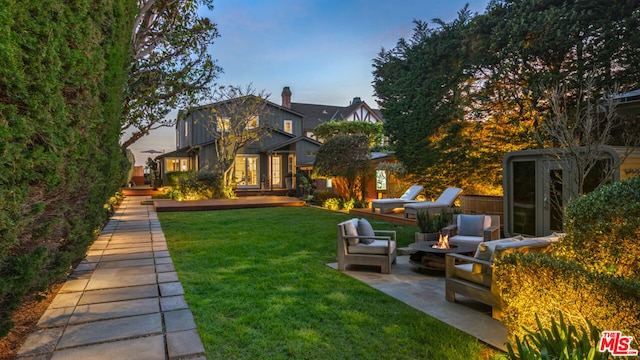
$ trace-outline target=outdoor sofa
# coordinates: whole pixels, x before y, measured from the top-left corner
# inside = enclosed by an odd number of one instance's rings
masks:
[[[545,252],[550,250],[551,246],[565,235],[555,233],[546,237],[532,238],[524,238],[520,236],[480,243],[474,256],[467,256],[460,254],[447,254],[445,260],[445,294],[448,301],[455,302],[456,294],[462,295],[468,298],[491,306],[493,318],[500,320],[503,315],[503,305],[502,298],[493,273],[493,267],[494,261],[509,253],[516,252]]]

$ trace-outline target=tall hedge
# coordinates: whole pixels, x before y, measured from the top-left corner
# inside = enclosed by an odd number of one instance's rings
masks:
[[[106,216],[103,206],[121,183],[119,133],[122,116],[122,99],[129,54],[129,41],[136,2],[111,0],[0,0],[0,128],[0,336],[4,336],[11,326],[10,317],[25,296],[45,290],[50,283],[64,275],[74,262],[82,257]]]

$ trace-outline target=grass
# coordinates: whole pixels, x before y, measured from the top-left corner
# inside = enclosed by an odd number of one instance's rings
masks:
[[[158,213],[175,266],[185,290],[185,297],[192,310],[208,359],[475,359],[487,351],[476,339],[420,312],[352,278],[326,266],[336,258],[336,224],[351,217],[346,214],[308,207],[302,208],[285,207],[279,208],[197,212]],[[417,228],[371,220],[375,229],[396,229],[400,247],[410,243]]]

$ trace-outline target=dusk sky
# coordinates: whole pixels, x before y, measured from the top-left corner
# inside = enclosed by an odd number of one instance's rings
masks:
[[[282,88],[288,85],[291,89],[293,102],[347,106],[354,97],[359,97],[372,107],[377,109],[372,86],[372,63],[382,47],[388,49],[393,48],[399,39],[411,37],[414,19],[429,21],[435,17],[450,22],[468,2],[471,12],[484,13],[489,0],[402,0],[398,1],[380,0],[345,0],[341,1],[299,0],[215,0],[213,11],[202,12],[216,23],[220,35],[210,50],[224,72],[215,80],[218,85],[251,85],[258,91],[265,91],[270,94],[269,100],[280,105]],[[175,151],[175,131],[173,127],[154,131],[130,147],[136,158],[136,165],[144,165],[150,154],[140,153],[145,150]]]

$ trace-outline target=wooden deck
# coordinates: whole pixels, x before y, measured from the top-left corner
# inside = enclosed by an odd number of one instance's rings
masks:
[[[156,212],[189,211],[222,210],[250,208],[255,208],[292,206],[294,207],[301,206],[305,206],[306,202],[297,198],[284,196],[248,196],[234,199],[220,199],[208,200],[186,201],[178,201],[162,199],[157,199],[153,200],[154,208]]]

